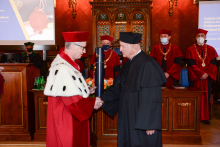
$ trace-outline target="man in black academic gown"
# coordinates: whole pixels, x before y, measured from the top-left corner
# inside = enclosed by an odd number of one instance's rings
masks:
[[[18,62],[25,63],[27,63],[28,62],[27,60],[29,56],[29,62],[29,63],[33,63],[33,67],[34,66],[40,69],[42,66],[42,64],[43,62],[41,57],[37,52],[33,51],[33,49],[34,43],[30,42],[25,42],[27,43],[24,43],[26,50],[26,51],[21,54],[21,58],[20,56]]]
[[[166,82],[166,78],[160,66],[157,61],[142,51],[141,52],[140,43],[142,35],[137,33],[127,32],[120,32],[120,50],[124,56],[130,59],[124,63],[121,70],[117,76],[114,81],[113,86],[109,87],[106,91],[101,97],[104,102],[102,107],[110,116],[114,117],[118,110],[118,128],[117,147],[162,147],[162,136],[161,132],[162,126],[162,116],[161,112],[162,102],[162,95],[161,86]]]

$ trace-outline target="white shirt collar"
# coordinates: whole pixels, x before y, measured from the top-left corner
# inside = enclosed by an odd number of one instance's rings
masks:
[[[141,49],[140,49],[134,57],[140,53],[141,51]],[[129,60],[132,61],[133,57],[132,59]]]

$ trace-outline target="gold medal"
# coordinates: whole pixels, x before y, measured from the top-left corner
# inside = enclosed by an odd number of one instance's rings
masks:
[[[165,55],[164,60],[167,60],[167,57]]]
[[[105,63],[104,68],[107,68],[107,65]]]
[[[202,66],[203,67],[205,67],[205,63],[203,61]]]

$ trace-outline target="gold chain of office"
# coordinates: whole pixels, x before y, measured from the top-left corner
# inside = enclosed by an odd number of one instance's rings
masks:
[[[205,60],[207,56],[207,45],[205,43],[205,55],[203,59],[199,53],[198,48],[197,50],[196,44],[194,44],[197,54],[199,58],[202,62],[202,67],[205,67],[206,66],[205,61]]]
[[[164,53],[161,48],[161,44],[159,44],[159,48],[161,52],[164,56],[164,60],[167,60],[167,55],[169,52],[171,48],[171,42],[170,44],[167,52]]]
[[[104,59],[104,68],[107,68],[107,64],[106,66],[107,61],[111,58],[113,51],[112,49],[111,52],[109,56],[105,61]],[[97,69],[96,68],[96,67],[95,65],[93,70]]]

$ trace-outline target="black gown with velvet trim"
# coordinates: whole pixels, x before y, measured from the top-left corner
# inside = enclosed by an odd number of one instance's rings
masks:
[[[162,136],[161,132],[162,126],[162,116],[161,112],[162,102],[162,94],[161,87],[166,81],[163,71],[157,61],[148,55],[143,52],[139,52],[131,61],[129,60],[123,65],[121,70],[114,81],[113,86],[109,87],[106,91],[101,97],[104,102],[102,107],[110,116],[114,117],[118,110],[118,128],[117,147],[162,147]],[[147,135],[145,130],[156,130],[153,135]]]

